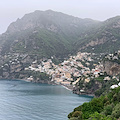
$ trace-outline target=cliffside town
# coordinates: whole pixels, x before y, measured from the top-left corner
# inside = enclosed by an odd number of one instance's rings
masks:
[[[93,64],[94,63],[92,57],[96,55],[94,54],[88,53],[84,53],[78,52],[76,56],[69,56],[71,57],[67,60],[65,60],[61,63],[57,65],[56,65],[52,62],[52,58],[44,61],[40,61],[40,64],[38,64],[38,61],[34,61],[30,66],[25,68],[25,70],[29,70],[34,71],[44,72],[51,76],[51,81],[55,82],[53,83],[64,85],[69,87],[70,86],[74,86],[80,79],[82,75],[86,76],[91,73],[93,73],[93,75],[97,76],[98,74],[99,73],[103,71],[103,69],[102,65],[99,65],[99,66],[95,64]],[[31,76],[26,80],[34,81],[33,76]],[[95,67],[94,69],[90,69],[90,67],[91,63]],[[88,82],[89,82],[89,80],[85,80]]]
[[[26,54],[16,54],[18,53],[12,54],[8,54],[2,57],[1,55],[1,59],[0,62],[2,65],[0,68],[0,78],[3,79],[20,79],[32,82],[37,82],[53,84],[59,84],[65,86],[70,89],[75,93],[80,94],[93,94],[99,92],[96,90],[102,89],[103,86],[110,81],[114,80],[115,81],[110,83],[109,88],[115,83],[118,84],[119,80],[119,65],[120,67],[119,60],[119,52],[113,55],[113,54],[106,55],[102,61],[103,54],[99,54],[83,52],[79,52],[75,55],[70,57],[57,65],[54,62],[54,56],[49,59],[43,58],[45,59],[38,59],[34,57],[30,56]]]

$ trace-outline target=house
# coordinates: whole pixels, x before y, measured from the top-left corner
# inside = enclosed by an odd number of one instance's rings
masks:
[[[85,81],[85,83],[88,83],[90,80],[90,78],[86,78]]]
[[[109,88],[113,89],[118,87],[118,85],[113,85]]]
[[[71,83],[74,85],[78,82],[80,78],[78,78],[75,82]]]
[[[65,77],[67,78],[71,78],[71,74],[69,72],[65,72]]]
[[[108,76],[103,79],[105,80],[110,80],[112,79]]]
[[[97,74],[101,72],[99,70],[95,70],[93,74],[95,75],[99,75]]]
[[[64,82],[61,82],[61,84],[69,86],[71,82],[66,81],[62,81]]]

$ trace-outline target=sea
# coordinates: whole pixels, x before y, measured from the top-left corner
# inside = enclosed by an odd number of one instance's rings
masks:
[[[75,107],[77,107],[85,102],[89,102],[93,97],[89,96],[78,95],[71,93],[73,92],[69,90],[62,86],[58,85],[52,85],[36,83],[28,82],[20,80],[0,80],[0,120],[68,120],[67,115],[71,112],[72,112]]]

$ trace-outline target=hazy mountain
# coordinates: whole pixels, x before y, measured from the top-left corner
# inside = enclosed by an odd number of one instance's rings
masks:
[[[99,53],[101,52],[106,53],[113,53],[115,51],[119,50],[120,48],[119,49],[120,43],[120,16],[119,16],[112,18],[105,21],[100,24],[95,28],[94,29],[94,30],[89,33],[88,31],[85,36],[81,37],[80,36],[80,40],[74,44],[79,48],[80,46],[80,50],[87,51],[89,51]],[[82,41],[82,43],[80,42],[79,41]]]
[[[1,52],[2,54],[9,53],[25,53],[39,56],[40,57],[49,57],[51,56],[64,57],[69,54],[74,53],[79,50],[83,51],[100,52],[112,52],[118,49],[119,49],[120,41],[120,17],[118,16],[107,20],[103,22],[101,22],[89,19],[82,19],[68,15],[59,12],[55,12],[51,10],[46,10],[48,11],[36,11],[32,13],[26,14],[23,18],[19,19],[15,22],[11,23],[6,32],[0,36],[0,40]]]
[[[4,54],[10,52],[16,52],[32,54],[36,54],[40,56],[41,57],[46,57],[54,55],[57,56],[63,57],[68,54],[76,51],[79,48],[73,47],[73,46],[76,41],[78,41],[81,36],[85,36],[86,32],[91,29],[95,26],[100,22],[89,19],[82,19],[68,15],[61,13],[49,10],[47,11],[36,11],[32,13],[28,14],[27,14],[21,19],[19,19],[15,22],[11,23],[6,32],[0,37],[1,45],[2,48],[1,53]]]

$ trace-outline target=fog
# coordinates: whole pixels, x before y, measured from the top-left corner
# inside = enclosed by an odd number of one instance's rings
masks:
[[[115,16],[120,15],[120,0],[19,0],[0,0],[0,34],[5,32],[10,23],[16,21],[17,18],[20,18],[24,16],[24,14],[28,13],[33,12],[36,10],[40,10],[44,11],[50,9],[54,11],[62,12],[67,14],[75,16],[81,18],[91,18],[91,19],[103,21],[107,19]]]

